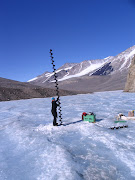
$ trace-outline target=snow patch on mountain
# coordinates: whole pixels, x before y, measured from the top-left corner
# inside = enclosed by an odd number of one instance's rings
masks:
[[[118,64],[119,61],[120,63],[119,62],[120,66],[118,69],[120,72],[126,69],[126,71],[129,67],[131,63],[131,60],[133,56],[135,53],[135,46],[132,47],[121,53],[117,56],[116,57],[112,63],[112,65],[114,61],[115,64]]]
[[[113,56],[109,56],[105,58],[103,59],[105,60],[109,60],[113,58]]]
[[[63,70],[66,70],[64,71],[71,69],[73,67],[66,67],[68,68],[60,69],[55,71],[57,73]],[[54,75],[54,72],[52,73],[48,73],[44,76],[49,77],[50,77]]]
[[[135,49],[132,50],[134,51],[131,51],[129,55],[127,55],[126,59],[127,59],[133,56],[134,54],[135,56]]]
[[[103,63],[91,64],[91,63],[90,61],[90,66],[85,69],[82,71],[74,75],[71,75],[65,76],[57,81],[62,81],[68,79],[76,77],[80,77],[90,73],[91,72],[97,69],[105,64],[105,62]],[[81,64],[80,71],[82,67],[82,62]]]
[[[37,77],[34,78],[27,81],[30,82],[35,80],[39,78]]]

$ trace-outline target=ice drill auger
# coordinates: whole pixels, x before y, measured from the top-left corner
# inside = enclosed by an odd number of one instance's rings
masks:
[[[61,125],[62,123],[62,117],[61,110],[62,112],[61,107],[61,105],[59,93],[59,89],[58,84],[57,75],[54,63],[54,60],[52,59],[54,59],[52,51],[52,49],[50,49],[50,53],[51,57],[50,55],[51,59],[52,62],[51,63],[53,66],[54,77],[56,90],[56,94],[58,97],[58,101],[59,107],[58,108],[59,112],[59,116],[60,120],[59,119]]]

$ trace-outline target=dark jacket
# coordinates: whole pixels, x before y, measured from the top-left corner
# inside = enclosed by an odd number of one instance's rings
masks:
[[[58,101],[56,100],[57,101],[52,101],[52,107],[51,111],[53,116],[57,117],[57,108],[58,104],[56,102]]]

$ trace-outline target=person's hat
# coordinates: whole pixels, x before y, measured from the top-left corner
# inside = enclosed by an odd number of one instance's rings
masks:
[[[55,100],[54,96],[53,98],[52,96],[52,100]]]

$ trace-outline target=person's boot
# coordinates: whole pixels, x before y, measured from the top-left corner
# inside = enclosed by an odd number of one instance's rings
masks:
[[[58,123],[54,124],[52,125],[54,126],[58,126]]]

